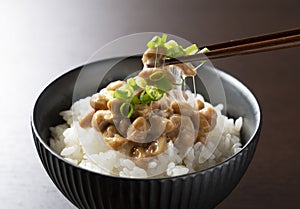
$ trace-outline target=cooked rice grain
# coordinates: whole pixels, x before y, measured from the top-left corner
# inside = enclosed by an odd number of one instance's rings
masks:
[[[50,143],[50,147],[68,161],[79,166],[92,171],[103,174],[134,178],[159,177],[177,176],[201,170],[212,166],[223,161],[241,150],[242,145],[240,141],[240,132],[243,122],[241,117],[236,120],[230,119],[220,113],[224,105],[218,105],[214,108],[217,113],[217,125],[208,135],[206,145],[198,142],[186,152],[184,156],[180,155],[172,141],[168,142],[168,146],[165,152],[156,157],[149,160],[146,165],[137,166],[134,161],[116,151],[112,150],[100,139],[101,137],[98,132],[91,128],[84,129],[79,126],[79,119],[93,109],[89,106],[90,97],[75,102],[70,109],[59,113],[67,123],[50,128],[51,134]],[[186,92],[189,97],[194,95],[190,92]],[[196,97],[203,100],[201,94]]]

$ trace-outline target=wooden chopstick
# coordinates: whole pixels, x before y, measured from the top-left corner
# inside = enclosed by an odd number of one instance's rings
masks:
[[[170,65],[204,60],[211,59],[223,58],[228,57],[262,52],[300,46],[300,28],[296,28],[294,29],[268,34],[247,38],[214,44],[202,47],[207,47],[210,51],[205,53],[186,56],[176,58],[168,59],[163,63],[157,63],[157,66],[164,64],[165,65]]]
[[[265,34],[257,36],[247,37],[249,38],[244,38],[236,40],[232,40],[204,46],[198,47],[201,49],[205,47],[206,47],[211,50],[230,47],[255,42],[269,40],[277,38],[285,37],[289,36],[296,35],[300,34],[300,28],[292,28],[294,29],[285,30],[273,33]]]

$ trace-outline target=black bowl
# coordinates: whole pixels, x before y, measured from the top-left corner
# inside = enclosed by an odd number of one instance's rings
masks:
[[[242,84],[234,78],[223,72],[217,71],[224,87],[226,97],[227,113],[232,117],[242,116],[244,120],[242,131],[243,146],[242,150],[222,163],[202,171],[177,177],[163,178],[135,179],[116,177],[99,174],[79,167],[68,162],[61,157],[49,147],[49,128],[63,122],[58,113],[71,107],[72,101],[89,96],[112,80],[122,79],[137,69],[141,69],[141,64],[139,56],[123,59],[115,58],[88,64],[83,72],[81,67],[72,70],[59,77],[45,88],[36,101],[31,118],[31,124],[33,136],[38,153],[43,165],[51,179],[58,188],[73,204],[79,208],[118,209],[196,209],[213,208],[223,200],[235,187],[243,176],[253,157],[259,137],[261,124],[261,113],[258,103],[252,93]],[[112,69],[105,74],[100,70],[109,68],[114,65]],[[102,86],[98,86],[99,79],[103,79]],[[198,91],[204,94],[203,89],[199,87]]]

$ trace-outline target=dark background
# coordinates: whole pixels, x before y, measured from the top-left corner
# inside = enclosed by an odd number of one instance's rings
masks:
[[[155,31],[173,34],[202,45],[286,29],[300,26],[300,0],[247,1],[235,0],[159,1],[123,0],[99,1],[67,0],[39,1],[30,0],[18,1],[6,1],[0,0],[0,106],[1,147],[0,156],[0,208],[10,208],[14,209],[25,208],[35,209],[46,208],[75,208],[60,193],[50,180],[42,167],[35,150],[29,127],[30,114],[35,99],[43,87],[57,76],[70,69],[83,63],[98,49],[106,43],[124,35],[140,32]],[[247,172],[235,190],[216,209],[247,208],[266,209],[299,208],[300,182],[299,120],[300,60],[300,48],[295,48],[231,58],[214,61],[215,66],[235,76],[253,91],[260,103],[263,115],[263,124],[261,138],[254,158]]]

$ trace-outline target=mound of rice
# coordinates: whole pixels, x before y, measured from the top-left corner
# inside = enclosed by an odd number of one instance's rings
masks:
[[[60,113],[66,123],[49,128],[51,132],[50,146],[54,151],[70,162],[83,168],[99,173],[110,175],[133,178],[161,177],[176,176],[199,171],[217,164],[223,161],[241,150],[240,133],[242,125],[242,118],[240,117],[235,121],[221,114],[223,106],[219,105],[214,108],[217,113],[217,122],[216,126],[208,135],[206,144],[198,142],[183,155],[181,156],[171,140],[169,141],[166,151],[154,158],[149,159],[145,166],[137,166],[133,159],[123,155],[107,146],[99,132],[91,128],[84,129],[80,127],[79,120],[85,115],[92,110],[89,102],[91,97],[87,97],[76,102],[72,105],[71,109]],[[198,95],[196,96],[203,100],[202,96]]]

